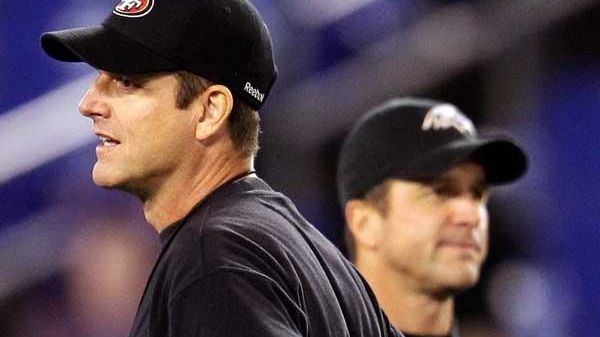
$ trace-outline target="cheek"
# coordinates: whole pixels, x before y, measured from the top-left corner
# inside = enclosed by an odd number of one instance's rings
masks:
[[[488,224],[486,220],[486,223],[481,226],[480,234],[481,238],[482,246],[482,260],[485,260],[487,256],[489,249],[489,235]]]
[[[489,222],[489,213],[487,207],[488,206],[484,203],[482,203],[481,205],[480,203],[479,209],[478,209],[482,227],[487,230]]]
[[[128,149],[131,156],[163,155],[171,153],[176,142],[184,136],[184,133],[175,117],[163,114],[155,107],[145,107],[147,112],[126,120],[121,124],[126,125],[125,136],[128,143],[130,145]],[[147,113],[148,111],[152,111],[152,113]]]
[[[394,255],[401,255],[405,258],[409,257],[413,259],[422,259],[433,252],[435,246],[437,235],[437,222],[435,218],[430,215],[417,212],[403,212],[405,213],[390,216],[386,224],[386,230],[383,234],[383,239],[388,250],[394,252]]]
[[[114,114],[114,121],[118,129],[118,131],[122,144],[129,148],[138,146],[142,142],[141,139],[144,135],[151,135],[152,131],[149,127],[152,123],[151,112],[152,110],[150,106],[136,102],[129,102],[126,104],[121,104],[121,108]],[[136,153],[128,153],[132,155]]]

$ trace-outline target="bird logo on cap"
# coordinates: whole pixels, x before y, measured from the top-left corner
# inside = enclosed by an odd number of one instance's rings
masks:
[[[152,9],[154,4],[154,0],[122,0],[114,7],[113,13],[120,16],[129,17],[141,17],[149,13]]]
[[[434,106],[429,110],[424,118],[422,125],[422,131],[454,128],[462,134],[468,137],[472,137],[476,136],[476,131],[472,122],[457,109],[454,105],[448,104],[439,104]]]

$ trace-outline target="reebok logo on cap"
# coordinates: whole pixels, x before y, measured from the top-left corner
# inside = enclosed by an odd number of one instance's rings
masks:
[[[154,4],[154,0],[121,0],[115,7],[113,11],[114,14],[125,17],[131,17],[135,18],[137,17],[141,17],[149,13],[152,9]]]
[[[462,134],[466,136],[472,137],[476,136],[476,131],[472,122],[457,109],[454,105],[448,104],[439,104],[432,107],[425,116],[422,125],[422,130],[424,131],[454,128]]]
[[[251,83],[250,82],[246,82],[244,89],[245,93],[246,92],[256,99],[260,102],[262,103],[264,99],[264,93],[261,93],[259,89],[253,87]]]

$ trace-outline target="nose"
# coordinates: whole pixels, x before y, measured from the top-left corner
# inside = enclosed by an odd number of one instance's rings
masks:
[[[99,77],[92,83],[85,94],[82,98],[79,105],[79,110],[82,115],[90,118],[95,119],[100,117],[107,118],[110,114],[110,110],[108,105],[103,94]]]
[[[477,227],[481,222],[483,218],[487,216],[487,209],[485,204],[482,200],[468,196],[463,196],[455,198],[451,204],[451,223],[460,226]]]

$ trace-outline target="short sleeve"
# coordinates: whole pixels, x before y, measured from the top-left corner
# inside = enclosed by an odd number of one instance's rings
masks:
[[[297,306],[273,281],[259,274],[244,271],[232,270],[222,270],[192,284],[178,294],[169,304],[169,337],[266,337],[275,336],[288,337],[303,336],[308,329],[304,313]]]

